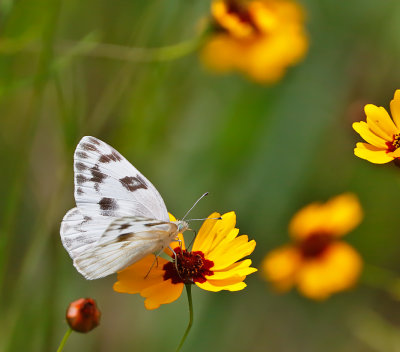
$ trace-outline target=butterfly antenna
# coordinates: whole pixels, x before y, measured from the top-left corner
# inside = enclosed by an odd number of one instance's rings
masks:
[[[190,212],[197,204],[200,200],[209,194],[209,192],[207,192],[203,194],[194,204],[187,212],[183,218],[182,219],[183,222],[187,216]]]
[[[189,222],[190,221],[196,221],[211,220],[222,220],[222,217],[221,216],[217,218],[206,218],[194,219],[190,219],[186,220]]]

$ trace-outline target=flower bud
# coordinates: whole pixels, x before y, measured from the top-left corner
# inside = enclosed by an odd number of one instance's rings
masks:
[[[66,313],[66,318],[69,325],[74,331],[85,333],[90,331],[99,325],[101,313],[98,309],[96,303],[93,299],[89,298],[82,298],[70,303]]]

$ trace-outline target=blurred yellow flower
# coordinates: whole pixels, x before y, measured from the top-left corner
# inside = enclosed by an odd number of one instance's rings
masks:
[[[304,29],[303,11],[298,4],[289,0],[259,0],[255,1],[237,0],[214,0],[211,9],[214,25],[214,30],[202,51],[202,59],[206,66],[215,71],[221,73],[237,70],[244,73],[254,80],[263,83],[271,83],[280,79],[284,74],[287,67],[296,64],[304,55],[308,47],[308,39]]]
[[[286,291],[296,285],[301,293],[307,297],[318,300],[327,298],[332,294],[349,288],[354,285],[361,272],[362,266],[362,260],[359,254],[348,244],[339,239],[358,225],[362,219],[362,209],[356,196],[352,194],[342,194],[323,204],[319,203],[313,203],[300,210],[292,219],[289,226],[289,231],[294,243],[273,250],[267,254],[262,263],[262,272],[266,279],[270,281],[278,291]]]
[[[367,160],[373,163],[381,164],[389,162],[400,157],[400,90],[396,90],[394,97],[390,104],[390,109],[392,114],[393,120],[390,117],[385,108],[376,106],[371,104],[367,104],[364,109],[367,118],[367,122],[362,121],[353,123],[353,129],[368,143],[357,143],[354,154],[359,157]]]
[[[179,235],[181,242],[180,246],[177,241],[170,244],[175,253],[174,255],[168,248],[165,252],[174,260],[170,261],[160,257],[157,264],[148,272],[154,260],[154,256],[150,255],[118,273],[118,280],[113,287],[116,292],[135,294],[139,293],[146,298],[144,303],[146,308],[150,310],[158,308],[162,304],[170,303],[179,298],[185,284],[195,284],[202,289],[215,292],[222,290],[237,291],[246,288],[244,281],[246,276],[258,270],[249,266],[253,263],[248,259],[237,261],[251,254],[256,244],[254,240],[249,241],[246,235],[237,236],[240,230],[235,228],[236,216],[233,211],[222,215],[222,220],[213,220],[209,219],[204,222],[197,235],[191,251],[185,249],[183,235]],[[208,218],[218,218],[221,214],[213,213]],[[170,215],[171,221],[175,221],[174,217]]]

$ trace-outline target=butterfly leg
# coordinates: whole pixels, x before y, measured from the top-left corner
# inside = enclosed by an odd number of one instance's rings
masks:
[[[179,271],[177,263],[177,255],[173,249],[169,246],[167,247],[173,252],[174,256],[174,262],[176,271],[179,277],[182,278]]]
[[[155,263],[156,263],[156,267],[158,267],[158,258],[162,252],[162,250],[156,254],[154,254],[155,258],[152,264],[144,278],[146,279],[150,273],[152,269],[153,268]]]
[[[197,232],[194,230],[189,228],[188,230],[193,232],[194,234],[193,238],[192,239],[187,248],[191,248],[192,245],[197,235]]]
[[[177,242],[178,242],[179,245],[182,250],[182,241],[181,238],[180,240],[178,236],[175,240]]]

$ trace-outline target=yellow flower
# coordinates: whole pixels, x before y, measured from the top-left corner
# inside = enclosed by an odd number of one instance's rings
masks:
[[[255,1],[233,0],[214,0],[211,9],[214,25],[214,30],[202,51],[202,59],[206,66],[215,71],[222,73],[236,70],[244,73],[257,82],[270,83],[279,80],[284,74],[287,67],[297,63],[304,55],[308,46],[308,40],[304,29],[303,12],[299,5],[289,0],[259,0]]]
[[[396,90],[394,97],[390,104],[390,109],[392,114],[393,120],[390,117],[385,108],[369,104],[364,107],[367,122],[359,122],[353,123],[353,129],[368,143],[357,143],[356,147],[354,150],[355,155],[370,162],[380,164],[386,163],[400,157],[400,90]]]
[[[185,284],[195,284],[202,289],[216,292],[222,290],[237,291],[246,288],[244,281],[246,276],[258,270],[250,267],[251,263],[250,258],[237,262],[242,258],[251,254],[256,244],[254,240],[249,241],[246,235],[237,236],[240,231],[235,228],[236,216],[233,211],[222,215],[222,220],[213,220],[209,219],[204,222],[197,235],[191,251],[185,249],[182,234],[178,235],[182,243],[174,242],[170,245],[175,254],[168,250],[164,251],[171,257],[172,261],[159,257],[158,263],[148,272],[154,260],[154,256],[150,255],[128,267],[118,273],[118,280],[114,285],[114,291],[133,294],[139,293],[146,298],[144,303],[147,310],[156,309],[162,304],[170,303],[179,298]],[[209,218],[218,218],[220,213],[212,213]],[[174,217],[170,215],[171,221],[175,221]]]
[[[292,219],[289,226],[289,231],[294,243],[283,246],[272,251],[264,258],[262,265],[263,274],[274,286],[278,291],[287,291],[296,284],[301,293],[310,299],[326,299],[332,294],[349,288],[354,285],[361,272],[362,260],[359,254],[348,244],[339,238],[349,232],[359,224],[362,218],[362,210],[356,196],[352,194],[343,194],[330,200],[324,204],[318,203],[313,203],[300,210]]]

